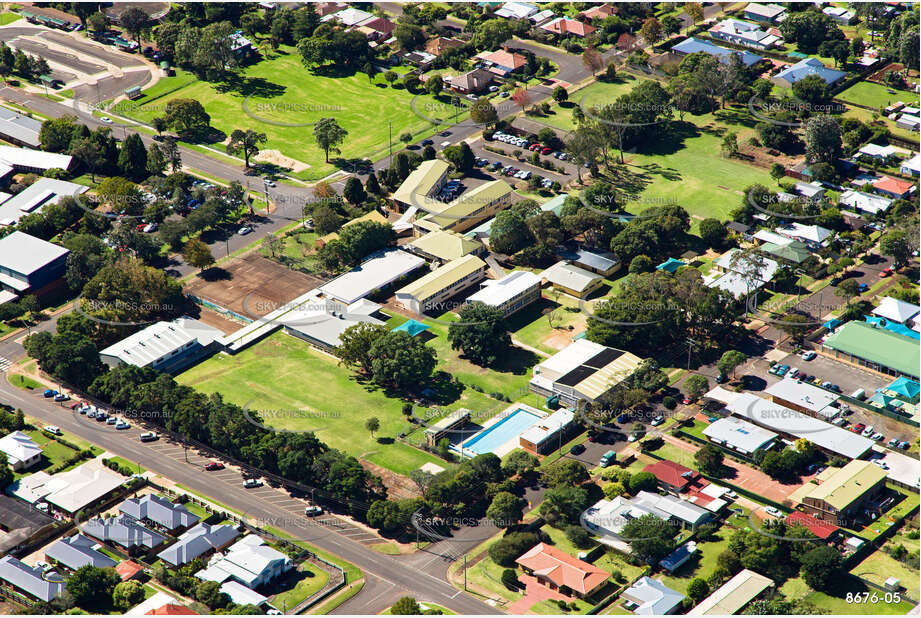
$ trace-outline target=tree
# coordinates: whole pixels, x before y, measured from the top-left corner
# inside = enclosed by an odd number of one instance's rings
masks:
[[[144,600],[145,594],[143,586],[138,581],[127,581],[116,584],[112,595],[114,607],[123,611],[127,610]]]
[[[164,118],[168,126],[173,128],[178,132],[199,130],[208,127],[211,119],[198,100],[187,98],[177,98],[169,101],[166,105]]]
[[[425,89],[428,94],[435,96],[439,95],[444,88],[444,79],[439,75],[435,75],[428,78],[425,82]]]
[[[653,45],[662,38],[662,27],[659,21],[653,17],[648,17],[643,23],[640,29],[640,34],[644,40],[649,45]]]
[[[372,171],[369,175],[365,183],[365,191],[370,194],[377,196],[382,196],[383,193],[378,180],[376,174]]]
[[[558,103],[562,103],[568,100],[569,96],[567,90],[562,86],[556,86],[552,92],[552,98]]]
[[[197,238],[193,238],[187,242],[183,250],[183,259],[192,266],[202,270],[214,264],[215,260],[207,244],[203,241]]]
[[[698,374],[694,374],[684,382],[684,388],[686,392],[691,399],[698,399],[708,391],[709,387],[708,381],[705,376]]]
[[[829,115],[818,115],[808,118],[804,125],[804,139],[806,147],[806,157],[808,163],[816,163],[823,162],[833,164],[842,154],[842,145],[840,124]]]
[[[468,173],[473,169],[476,157],[469,145],[465,140],[458,144],[450,146],[444,149],[443,153],[448,162],[459,172]]]
[[[520,498],[508,492],[503,491],[496,494],[486,512],[486,517],[495,525],[500,528],[508,528],[518,523],[523,516],[524,501]]]
[[[376,417],[369,417],[365,422],[365,427],[370,433],[373,439],[374,433],[379,430],[380,426],[380,420]]]
[[[723,375],[727,375],[731,373],[734,378],[735,376],[735,369],[746,360],[745,354],[736,350],[728,350],[722,355],[717,364],[717,368]]]
[[[418,602],[414,598],[406,596],[399,599],[390,609],[389,613],[392,615],[422,615],[423,612]]]
[[[501,211],[497,214],[490,229],[489,246],[495,252],[510,255],[515,253],[524,248],[531,241],[531,235],[524,216],[518,211],[511,209]]]
[[[464,306],[459,312],[459,320],[450,324],[447,338],[453,350],[462,350],[465,357],[475,364],[482,366],[490,366],[501,356],[506,353],[511,344],[511,340],[502,310],[483,303],[471,303]]]
[[[122,144],[119,154],[118,162],[118,166],[126,176],[135,180],[140,181],[147,177],[147,152],[139,135],[134,133],[128,135]]]
[[[211,608],[217,608],[226,605],[229,599],[226,598],[226,594],[220,591],[221,584],[215,581],[207,580],[198,582],[195,586],[193,594],[195,599]]]
[[[408,51],[422,46],[425,42],[425,36],[422,28],[414,24],[399,22],[395,27],[392,34],[397,41],[401,50]]]
[[[690,582],[687,587],[687,595],[696,603],[698,603],[708,596],[710,591],[709,586],[706,581],[698,577]]]
[[[896,269],[909,261],[913,249],[906,233],[902,230],[894,230],[889,232],[880,239],[880,251],[883,255],[892,257]]]
[[[422,385],[430,378],[436,363],[435,351],[407,333],[401,332],[389,332],[376,340],[372,345],[370,352],[373,379],[375,383],[399,389]]]
[[[812,588],[816,590],[827,590],[840,576],[842,557],[838,551],[826,544],[807,552],[801,559],[801,575],[804,581]]]
[[[156,176],[163,174],[167,167],[167,162],[165,154],[159,145],[155,144],[151,144],[147,154],[146,170],[149,175]]]
[[[516,449],[507,456],[502,464],[502,472],[507,476],[520,475],[524,475],[536,469],[539,464],[539,460],[533,455],[521,449]]]
[[[245,163],[245,168],[249,168],[249,163],[250,157],[257,156],[260,150],[259,145],[267,143],[267,137],[265,133],[260,133],[250,129],[242,130],[236,129],[231,134],[230,139],[226,146],[226,151],[228,154],[235,155],[242,153]]]
[[[823,78],[817,75],[809,75],[804,78],[794,83],[792,87],[793,94],[799,99],[809,104],[818,105],[823,103],[828,99],[827,89],[827,85]]]
[[[346,181],[343,191],[343,196],[350,204],[357,205],[363,203],[367,198],[367,194],[359,179],[354,176],[350,176]]]
[[[181,156],[181,152],[176,139],[172,137],[167,137],[164,140],[162,149],[166,160],[170,165],[172,173],[180,172],[182,165]]]
[[[722,450],[715,446],[708,444],[701,447],[695,454],[695,461],[700,471],[711,476],[717,476],[722,470],[724,456]]]
[[[709,246],[715,249],[721,249],[726,239],[727,233],[725,226],[718,220],[714,218],[706,218],[700,222],[699,229],[702,240]]]
[[[491,545],[488,551],[489,556],[492,561],[501,566],[514,567],[516,559],[539,542],[537,535],[529,532],[513,532],[506,535],[502,538]]]
[[[347,365],[357,366],[361,372],[370,375],[372,371],[372,359],[370,351],[376,341],[389,331],[381,325],[366,323],[359,323],[347,328],[340,336],[340,343],[334,352],[341,362]]]
[[[652,473],[641,471],[631,476],[628,482],[628,487],[631,493],[635,495],[641,491],[655,491],[657,484],[657,479]]]
[[[584,465],[580,462],[574,459],[563,458],[556,461],[546,468],[542,475],[543,482],[549,487],[553,488],[563,486],[577,486],[589,480],[589,476]]]
[[[106,30],[109,24],[107,17],[100,11],[88,16],[87,21],[90,29],[95,32],[100,32]]]
[[[3,463],[0,467],[0,490],[7,488],[14,480],[14,473],[11,467],[8,463]],[[17,414],[22,414],[21,409]]]
[[[649,513],[638,518],[629,520],[623,528],[620,537],[630,543],[631,555],[646,564],[655,565],[671,551],[674,537],[677,531],[674,524],[664,520],[653,514]]]
[[[156,131],[158,136],[162,135],[163,131],[169,128],[169,124],[165,118],[161,116],[153,118],[151,122],[152,125]]]
[[[721,152],[730,158],[734,157],[738,154],[739,150],[737,139],[737,134],[734,132],[727,132],[724,136],[721,145]]]
[[[837,287],[835,291],[835,294],[846,299],[846,304],[850,306],[851,299],[859,295],[860,291],[859,288],[859,284],[857,280],[848,278],[841,282]]]
[[[100,606],[109,600],[115,587],[121,580],[113,568],[100,568],[90,565],[86,565],[73,572],[66,580],[66,587],[75,604],[89,609]]]
[[[485,126],[489,126],[495,124],[498,119],[498,114],[496,109],[488,99],[481,97],[470,106],[469,111],[471,119],[474,123]]]
[[[313,132],[316,143],[324,150],[325,156],[325,161],[329,163],[329,154],[330,150],[339,153],[338,146],[343,143],[348,132],[338,124],[335,118],[323,118],[315,122]]]
[[[604,60],[600,53],[595,48],[590,46],[585,49],[582,54],[582,61],[585,68],[591,72],[593,76],[604,66]]]
[[[668,35],[678,34],[680,31],[682,21],[673,15],[666,15],[661,21],[662,28],[665,34]]]
[[[141,9],[137,7],[131,7],[121,12],[118,18],[119,25],[123,27],[126,32],[135,38],[136,43],[140,46],[141,42],[140,35],[148,23],[149,19],[148,15]]]
[[[504,43],[514,35],[510,24],[508,20],[496,18],[484,21],[477,26],[471,41],[474,46],[478,50],[491,50],[499,48]]]
[[[684,5],[685,11],[691,19],[694,24],[696,24],[704,19],[704,11],[701,3],[689,2]]]
[[[546,491],[539,508],[539,513],[549,524],[557,528],[563,528],[567,525],[574,525],[578,523],[580,513],[589,506],[589,494],[584,488],[567,485],[560,485]]]
[[[617,78],[617,65],[613,62],[609,62],[606,67],[605,72],[604,79],[609,82],[614,82]]]

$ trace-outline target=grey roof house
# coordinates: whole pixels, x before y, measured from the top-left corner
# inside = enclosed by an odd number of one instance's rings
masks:
[[[117,563],[106,555],[93,548],[98,545],[97,541],[78,533],[70,537],[63,538],[57,541],[45,550],[45,556],[49,560],[62,565],[71,570],[76,570],[84,566],[89,565],[100,568],[115,567]]]
[[[44,578],[41,569],[29,566],[15,558],[8,555],[0,558],[0,580],[4,581],[29,597],[48,602],[64,593],[66,587],[64,581],[49,581]]]
[[[82,531],[88,535],[100,540],[114,543],[125,548],[142,547],[150,550],[167,540],[164,536],[148,529],[137,522],[134,518],[124,515],[119,516],[105,519],[101,518],[93,519],[83,524]]]
[[[184,505],[177,505],[165,498],[151,494],[147,494],[140,498],[133,498],[127,499],[119,505],[119,511],[138,520],[147,520],[157,524],[170,531],[178,529],[191,527],[199,522],[200,518],[186,509]]]
[[[212,525],[200,523],[179,537],[178,541],[158,554],[159,558],[175,566],[183,565],[212,550],[219,550],[226,546],[240,534],[232,525]]]

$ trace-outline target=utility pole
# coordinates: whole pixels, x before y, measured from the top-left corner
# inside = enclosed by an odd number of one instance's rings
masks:
[[[688,345],[688,358],[687,369],[690,370],[690,365],[692,352],[695,347],[699,345],[699,342],[691,338],[687,338],[686,341]]]
[[[464,564],[463,568],[464,572],[464,590],[467,591],[467,573],[466,575],[467,567],[467,555],[465,552],[464,557]]]
[[[388,130],[389,134],[388,139],[389,157],[392,159],[392,120],[388,120]],[[392,165],[392,160],[391,162]]]

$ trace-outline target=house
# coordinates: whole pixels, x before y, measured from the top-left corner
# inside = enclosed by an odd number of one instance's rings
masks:
[[[477,68],[466,73],[453,77],[448,80],[451,89],[462,94],[477,94],[485,91],[487,87],[491,85],[494,75],[485,69]]]
[[[365,34],[369,41],[386,41],[391,37],[396,25],[393,21],[384,17],[375,17],[358,25],[354,29]]]
[[[915,191],[916,183],[886,176],[882,176],[879,180],[875,181],[872,185],[877,192],[890,196],[897,199],[905,199]]]
[[[745,18],[753,21],[765,23],[778,23],[784,20],[786,16],[786,8],[777,4],[766,4],[750,3],[745,8],[743,13]]]
[[[659,616],[676,613],[680,608],[685,597],[686,596],[673,590],[664,584],[647,576],[642,576],[621,594],[621,598],[628,602],[628,609],[632,609],[634,614]]]
[[[565,595],[580,598],[587,598],[602,587],[611,575],[610,573],[574,557],[553,546],[542,542],[532,548],[516,559],[516,563],[528,574],[534,577],[542,584]]]
[[[560,261],[541,272],[539,276],[544,282],[548,283],[558,290],[580,299],[584,299],[601,287],[604,282],[603,277],[563,261]]]
[[[389,223],[388,219],[377,210],[372,210],[367,213],[358,217],[352,219],[343,224],[340,229],[359,223],[366,222],[371,222],[383,225]],[[318,238],[313,242],[318,250],[333,240],[339,239],[339,233],[332,232]]]
[[[358,266],[318,288],[325,299],[338,305],[339,311],[344,311],[354,303],[379,290],[387,288],[395,282],[426,264],[424,259],[399,249],[389,248],[371,254]]]
[[[499,280],[489,279],[482,282],[480,290],[468,297],[466,301],[467,304],[478,302],[500,309],[506,317],[512,314],[540,298],[541,294],[541,282],[538,276],[528,271],[513,271]]]
[[[485,277],[485,273],[488,267],[484,261],[475,255],[466,255],[437,268],[419,279],[400,289],[395,294],[397,302],[405,308],[417,314],[433,311],[440,314],[451,308],[444,305],[444,301],[475,284]]]
[[[269,601],[268,597],[258,593],[234,580],[229,580],[221,584],[219,591],[228,595],[233,603],[240,605],[252,605],[264,609],[269,609],[265,606]]]
[[[524,450],[533,454],[542,455],[560,447],[567,439],[566,437],[574,425],[575,414],[573,410],[562,408],[536,422],[519,435],[519,444]]]
[[[853,23],[856,17],[854,12],[841,7],[830,6],[822,9],[822,11],[825,15],[829,16],[832,20],[841,25],[849,25]]]
[[[0,452],[6,455],[7,461],[14,471],[18,472],[29,468],[39,463],[42,457],[42,449],[30,436],[20,431],[13,431],[0,439]]]
[[[653,474],[662,488],[672,493],[677,494],[686,490],[690,484],[694,482],[700,478],[700,474],[678,463],[667,460],[662,460],[646,466],[642,471]]]
[[[158,591],[148,598],[139,604],[127,610],[124,615],[136,616],[149,615],[196,615],[196,612],[179,603],[178,599],[162,591]]]
[[[555,17],[555,15],[551,9],[545,9],[537,13],[536,13],[528,18],[533,25],[538,26],[551,19]]]
[[[788,527],[799,526],[807,528],[813,534],[818,538],[824,541],[831,541],[835,539],[840,531],[839,527],[830,523],[818,519],[801,511],[795,510],[785,517]]]
[[[104,466],[99,459],[92,459],[72,469],[52,475],[42,471],[37,472],[16,481],[7,489],[7,493],[21,498],[32,504],[44,500],[53,507],[52,511],[71,516],[88,506],[103,500],[122,485],[126,478]]]
[[[63,247],[29,235],[17,230],[0,240],[0,289],[8,292],[6,296],[30,294],[41,296],[61,286],[66,268],[67,257],[71,251]]]
[[[146,523],[151,522],[171,532],[180,529],[188,528],[198,523],[201,518],[190,512],[185,506],[173,504],[170,500],[153,494],[147,494],[139,498],[130,498],[122,502],[119,506],[119,511],[124,514]]]
[[[429,232],[442,229],[463,232],[491,217],[500,210],[511,204],[514,191],[504,180],[492,180],[465,192],[447,204],[436,200],[429,200],[426,207],[421,208],[430,213],[413,221],[413,234],[420,237]]]
[[[774,402],[817,418],[830,420],[837,416],[840,412],[837,407],[832,405],[841,397],[836,393],[811,384],[788,378],[780,380],[763,391]]]
[[[54,579],[45,577],[41,568],[32,567],[9,555],[0,558],[0,580],[28,598],[48,602],[64,593],[66,588],[65,582],[58,577]]]
[[[251,40],[244,36],[243,32],[239,30],[228,36],[230,43],[230,51],[239,58],[247,58],[256,54],[255,48]]]
[[[819,76],[829,86],[835,84],[847,74],[845,72],[831,69],[823,65],[821,61],[815,58],[809,57],[787,67],[772,77],[771,80],[774,84],[784,87],[792,87],[793,84],[808,76],[815,75]]]
[[[84,193],[88,190],[86,186],[61,180],[42,177],[28,187],[12,197],[0,203],[0,226],[10,226],[16,224],[25,214],[39,213],[44,206],[57,203],[62,197],[75,197]]]
[[[540,26],[540,28],[561,36],[568,36],[570,35],[582,38],[589,35],[597,29],[592,25],[565,17],[559,17]]]
[[[764,58],[748,51],[740,51],[724,48],[700,39],[693,37],[689,37],[671,48],[671,52],[680,56],[685,56],[694,53],[703,52],[713,56],[722,64],[728,64],[730,56],[734,55],[738,56],[746,67],[750,67],[755,64],[762,61]]]
[[[397,209],[405,212],[411,208],[425,208],[430,198],[441,190],[445,185],[450,168],[448,163],[439,159],[432,159],[421,163],[403,182],[393,194],[392,198]]]
[[[796,222],[794,222],[787,226],[776,228],[776,232],[781,235],[802,242],[812,249],[816,250],[827,245],[829,238],[835,235],[833,231],[818,225],[806,225]]]
[[[565,348],[534,367],[532,377],[529,383],[530,390],[544,397],[558,396],[565,405],[575,406],[580,399],[593,402],[601,398],[633,373],[643,360],[629,352],[603,346],[583,338],[574,341]]]
[[[574,265],[607,278],[619,270],[621,266],[619,259],[612,253],[608,251],[596,250],[594,251],[580,247],[573,249],[564,249],[557,251],[557,255]]]
[[[128,581],[133,579],[143,572],[143,566],[132,560],[124,560],[115,567],[116,572],[120,577],[122,581]]]
[[[731,615],[736,614],[765,591],[775,587],[773,580],[748,569],[743,569],[687,613],[687,615]]]
[[[16,497],[0,494],[0,552],[9,552],[24,544],[41,533],[43,528],[49,527],[57,521],[48,514],[35,508],[30,504]]]
[[[629,498],[618,496],[610,500],[603,499],[587,509],[580,516],[580,522],[587,531],[598,536],[601,542],[616,547],[621,547],[632,540],[622,536],[624,529],[629,522],[645,515],[652,515],[671,524],[676,534],[682,529],[696,530],[700,525],[713,519],[713,513],[690,502],[671,495],[662,495],[641,490],[637,495]]]
[[[855,520],[860,519],[866,506],[884,490],[887,474],[885,470],[868,461],[854,460],[842,468],[829,468],[818,478],[823,477],[819,485],[809,484],[809,490],[802,498],[801,506],[805,513],[818,519],[838,526],[855,527]]]
[[[416,50],[418,51],[411,51],[406,53],[402,56],[402,60],[424,71],[437,59],[437,57],[424,51]]]
[[[374,19],[374,15],[365,11],[353,7],[349,7],[335,13],[322,17],[320,22],[336,21],[347,28],[353,27],[369,20]]]
[[[448,49],[462,47],[465,45],[464,41],[457,39],[438,36],[428,40],[425,45],[425,50],[426,52],[435,56],[439,56]]]
[[[39,137],[42,122],[5,107],[0,107],[0,139],[17,146],[22,146],[30,148],[38,148],[42,145]]]
[[[892,204],[892,199],[855,190],[848,190],[841,194],[838,204],[848,206],[856,210],[875,215],[886,211]]]
[[[519,71],[525,67],[527,63],[527,59],[524,55],[507,51],[507,49],[501,49],[491,52],[482,52],[476,56],[487,68],[491,72],[502,77],[506,77],[514,72]]]
[[[857,321],[849,321],[822,342],[822,351],[830,354],[837,358],[883,373],[896,376],[905,376],[916,380],[920,378],[918,365],[919,343],[917,339],[898,334],[884,328]]]
[[[722,289],[738,300],[753,294],[757,296],[758,291],[772,279],[779,267],[776,261],[763,257],[760,264],[737,257],[743,255],[739,249],[732,249],[723,254],[714,264],[715,271],[705,277],[704,281],[708,287]]]
[[[790,263],[800,264],[811,256],[811,252],[805,243],[788,239],[783,239],[787,242],[783,244],[771,243],[766,243],[759,248],[763,253],[767,254]]]
[[[900,173],[904,175],[916,177],[921,176],[921,153],[917,153],[909,159],[902,161],[900,168]]]
[[[726,403],[726,410],[735,416],[777,433],[794,441],[801,438],[807,439],[817,447],[828,453],[849,459],[857,459],[865,455],[875,443],[870,439],[785,406],[767,400],[750,393],[740,393]]]
[[[160,552],[157,556],[165,562],[174,566],[181,566],[211,551],[219,551],[223,549],[240,534],[232,525],[210,525],[202,522],[181,535],[177,542]]]
[[[522,2],[507,2],[494,13],[496,17],[515,19],[525,19],[538,12],[538,7],[533,4]]]
[[[669,573],[673,573],[691,559],[697,552],[697,545],[695,541],[689,541],[678,547],[665,557],[658,562],[658,565],[664,569]]]
[[[13,168],[17,172],[43,174],[51,169],[69,170],[72,163],[73,157],[68,155],[10,146],[0,145],[0,164],[5,164]]]
[[[708,31],[711,37],[730,42],[735,44],[762,50],[770,49],[782,43],[782,38],[763,30],[755,24],[734,19],[727,19],[710,27]]]
[[[166,541],[166,537],[145,527],[132,517],[124,515],[120,515],[115,517],[90,519],[81,526],[81,531],[86,534],[101,541],[111,543],[129,551],[136,548],[145,551],[155,548]]]
[[[620,34],[615,44],[616,49],[626,52],[636,50],[639,45],[635,36],[627,32]]]
[[[112,568],[116,566],[116,562],[103,553],[94,549],[99,546],[96,541],[78,533],[71,536],[60,539],[45,549],[45,556],[50,564],[59,564],[72,571],[88,565],[100,568]]]
[[[907,324],[918,316],[921,311],[921,306],[911,303],[906,302],[896,298],[886,296],[880,302],[879,306],[873,309],[872,313],[889,321],[901,324]]]
[[[918,131],[921,126],[921,119],[918,115],[903,113],[896,121],[896,126],[911,131]]]
[[[402,248],[422,257],[428,261],[444,263],[470,254],[481,255],[486,252],[485,246],[477,240],[467,238],[455,232],[447,230],[436,230],[417,238]]]
[[[600,5],[595,5],[585,10],[581,11],[582,16],[590,20],[594,20],[596,19],[601,20],[614,15],[617,13],[617,8],[608,2]]]
[[[223,583],[230,581],[235,581],[250,589],[255,589],[265,585],[282,576],[294,567],[292,560],[284,554],[269,546],[258,535],[250,534],[233,544],[225,552],[215,554],[209,562],[207,567],[195,574],[198,579]]]
[[[111,367],[126,364],[142,367],[148,367],[163,372],[176,373],[218,350],[224,333],[218,329],[186,315],[169,322],[159,321],[100,351],[100,359]]]
[[[803,182],[796,182],[794,185],[794,190],[797,195],[813,201],[821,200],[825,194],[825,188],[820,184],[816,182],[811,182],[807,183]],[[795,198],[785,198],[790,201],[794,201]],[[784,199],[782,195],[779,199]]]
[[[772,445],[778,434],[745,421],[734,417],[727,417],[715,421],[704,428],[703,433],[711,442],[730,449],[743,455],[749,457],[758,449],[766,450]]]
[[[897,154],[898,150],[894,147],[890,145],[884,146],[880,146],[876,144],[866,144],[859,149],[857,153],[858,156],[864,156],[879,162],[883,162]]]

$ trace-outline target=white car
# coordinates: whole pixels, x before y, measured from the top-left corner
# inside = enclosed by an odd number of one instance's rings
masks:
[[[884,461],[878,460],[873,460],[872,463],[876,465],[882,469],[887,470],[889,469],[889,467]]]
[[[874,428],[873,426],[868,426],[863,430],[862,435],[862,436],[867,437],[869,437],[875,433]]]
[[[813,360],[816,356],[816,352],[812,351],[806,351],[801,356],[802,360],[807,361]]]
[[[267,186],[271,187],[275,187],[277,186],[275,182],[272,180],[268,179],[264,179],[264,184]]]
[[[254,231],[253,230],[252,228],[248,226],[243,226],[238,230],[237,234],[243,236],[241,235],[246,235]]]
[[[316,506],[310,506],[306,507],[304,512],[306,516],[310,517],[317,516],[323,514],[323,510],[322,507]]]
[[[769,507],[765,507],[765,512],[775,517],[779,517],[782,516],[782,512],[778,509],[777,508],[772,506],[767,506]]]
[[[53,435],[57,435],[59,436],[63,434],[59,427],[51,425],[43,426],[43,430]]]
[[[141,442],[145,442],[158,440],[159,436],[156,432],[147,432],[140,434],[139,438]]]
[[[118,430],[125,430],[130,428],[130,424],[123,420],[119,419],[116,423],[115,425],[115,429]]]
[[[243,488],[254,488],[259,487],[263,485],[262,481],[258,479],[254,479],[246,479],[243,484]]]
[[[112,119],[106,116],[104,116],[100,118],[100,121],[107,124],[112,124]]]

